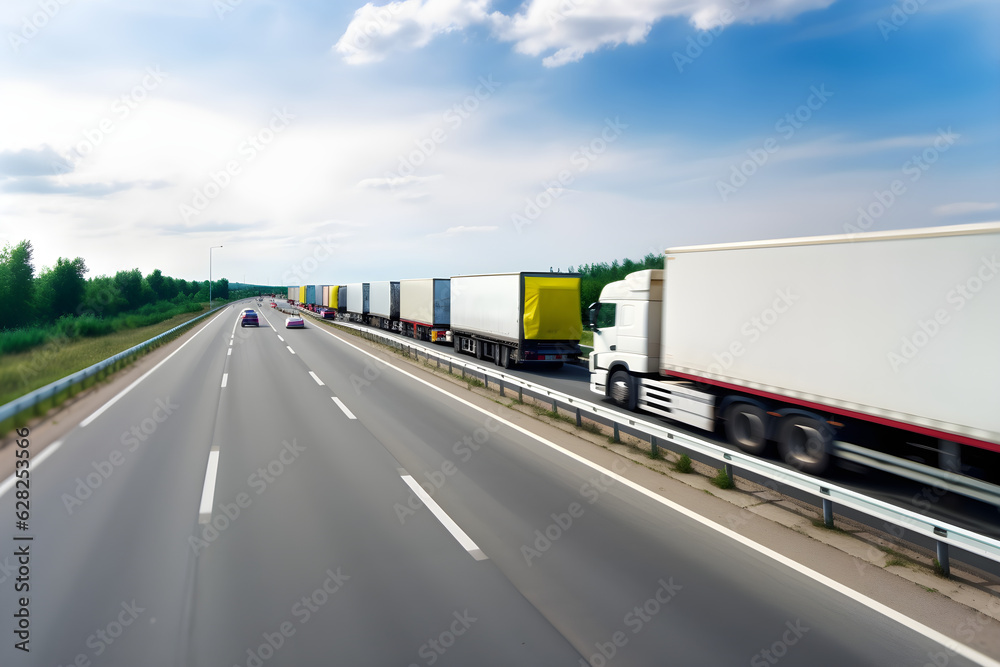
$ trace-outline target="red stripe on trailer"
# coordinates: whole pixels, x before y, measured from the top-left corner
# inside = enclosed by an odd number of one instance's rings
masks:
[[[994,443],[962,435],[922,426],[910,424],[892,419],[836,407],[756,389],[681,372],[664,370],[663,373],[670,375],[760,396],[807,407],[823,412],[830,412],[851,417],[858,419],[955,442],[1000,453],[1000,443]]]

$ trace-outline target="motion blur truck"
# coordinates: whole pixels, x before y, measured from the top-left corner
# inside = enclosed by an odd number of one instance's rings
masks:
[[[808,473],[823,472],[835,450],[862,449],[973,476],[996,477],[1000,436],[1000,224],[987,224],[667,249],[663,270],[643,270],[606,286],[589,313],[595,348],[590,358],[591,390],[630,410],[639,409],[706,430],[720,429],[731,443],[749,453],[760,455],[774,442],[782,458]]]
[[[443,341],[450,342],[448,335],[450,323],[451,300],[450,279],[410,279],[400,281],[400,308],[399,319],[401,320],[403,333],[416,339],[434,342]]]
[[[576,360],[580,354],[579,340],[582,332],[582,322],[580,302],[580,275],[573,273],[537,273],[522,272],[490,275],[455,276],[451,278],[451,328],[455,350],[473,355],[482,360],[490,360],[506,369],[523,362],[548,362],[559,367],[566,361]]]

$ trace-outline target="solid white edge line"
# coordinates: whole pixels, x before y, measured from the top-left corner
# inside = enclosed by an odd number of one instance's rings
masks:
[[[323,382],[313,371],[309,371],[309,375],[314,379],[319,386],[324,386]]]
[[[286,345],[286,347],[290,353],[294,355],[295,353],[293,349],[289,346]]]
[[[502,423],[588,467],[605,475],[697,522],[724,535],[857,602],[940,644],[948,650],[985,667],[1000,667],[1000,662],[859,592],[740,534],[611,471],[483,408],[450,393],[329,332],[318,329],[343,343],[428,387]]]
[[[222,377],[221,386],[224,389],[227,385],[228,373],[224,373]]]
[[[199,511],[199,523],[203,524],[207,523],[211,520],[212,506],[214,502],[214,497],[219,459],[219,449],[214,449],[210,451]]]
[[[348,418],[352,420],[356,420],[356,417],[339,398],[334,396],[332,399],[340,408]]]
[[[29,459],[29,471],[33,471],[47,458],[62,446],[64,440],[60,439],[54,442],[47,447],[40,453]],[[15,473],[9,477],[0,484],[0,498],[15,485],[17,478]]]
[[[147,377],[157,370],[161,366],[168,361],[203,331],[222,315],[226,314],[225,309],[203,327],[196,332],[192,336],[173,352],[136,380],[108,401],[89,416],[80,422],[80,427],[86,427],[105,411],[134,388]]]
[[[401,475],[402,480],[409,486],[422,502],[453,536],[465,550],[471,554],[476,561],[488,559],[485,554],[476,544],[431,497],[410,474]]]

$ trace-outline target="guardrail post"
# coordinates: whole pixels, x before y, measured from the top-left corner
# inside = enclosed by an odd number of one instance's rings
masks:
[[[619,425],[617,421],[613,422],[613,439],[615,443],[620,442],[620,438]]]
[[[582,417],[581,410],[578,406],[576,409],[576,424],[578,427],[582,427]]]
[[[656,437],[657,436],[650,434],[651,455],[655,458],[659,456],[659,448]]]
[[[834,528],[834,521],[833,504],[831,500],[824,498],[822,500],[824,523],[827,528]]]
[[[518,403],[523,402],[523,387],[519,385],[518,386]]]
[[[726,474],[731,482],[735,482],[735,478],[732,464],[727,462],[724,465],[724,469]]]
[[[556,399],[552,397],[552,411],[557,417],[558,415],[558,404]]]
[[[505,396],[505,385],[502,379],[498,380],[500,391],[501,396]]]
[[[950,578],[949,544],[941,541],[936,542],[937,550],[937,557],[939,573],[946,578]]]
[[[448,368],[449,374],[452,374],[453,372],[453,367],[451,358],[449,356],[448,364]]]

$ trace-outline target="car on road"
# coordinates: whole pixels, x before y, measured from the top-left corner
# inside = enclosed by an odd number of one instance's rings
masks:
[[[285,328],[304,328],[305,326],[303,317],[299,315],[294,314],[286,318]]]
[[[319,312],[320,316],[324,319],[335,319],[336,315],[336,310],[328,308],[321,308]]]
[[[240,327],[251,326],[259,327],[259,322],[258,317],[255,311],[251,309],[245,309],[241,312],[240,321]]]

